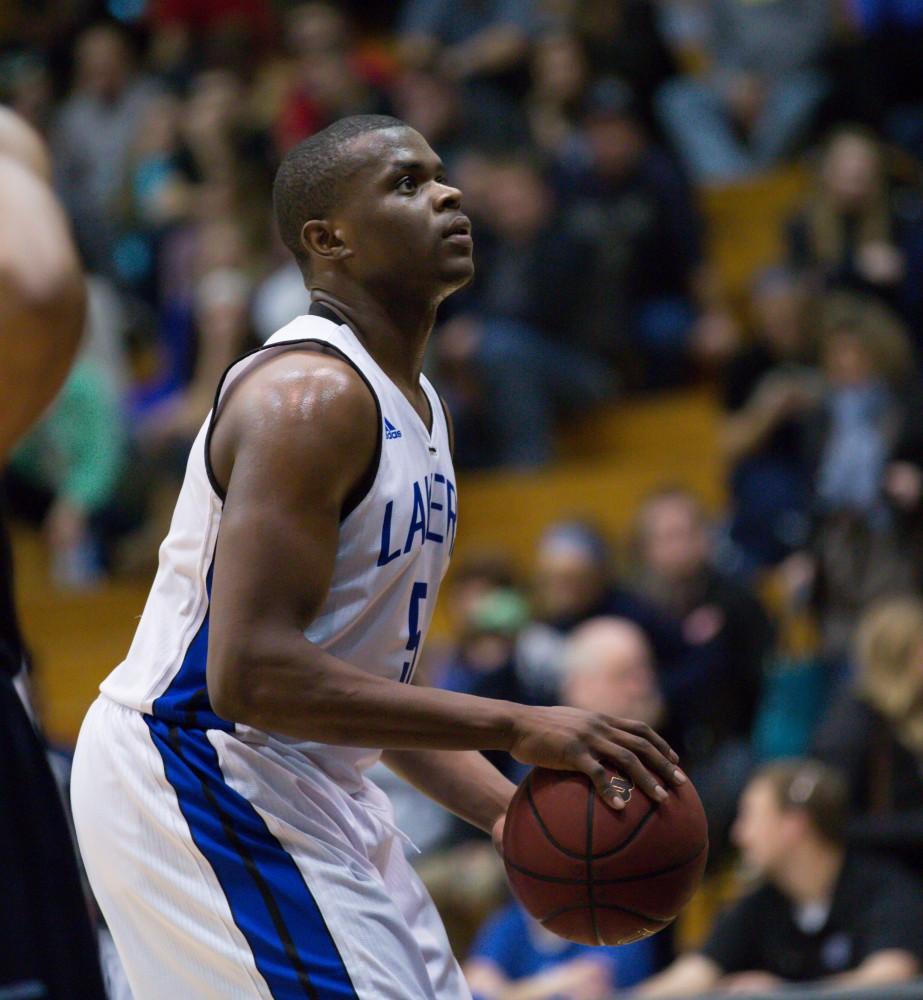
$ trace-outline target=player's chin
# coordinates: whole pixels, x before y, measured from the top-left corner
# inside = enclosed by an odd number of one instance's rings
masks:
[[[446,261],[442,269],[442,276],[444,284],[454,291],[461,289],[471,282],[475,273],[474,261],[469,253],[466,257],[459,257]]]

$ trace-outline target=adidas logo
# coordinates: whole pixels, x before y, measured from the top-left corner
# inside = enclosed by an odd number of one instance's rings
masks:
[[[387,440],[397,439],[402,437],[401,431],[394,426],[387,418],[384,418],[385,434]]]

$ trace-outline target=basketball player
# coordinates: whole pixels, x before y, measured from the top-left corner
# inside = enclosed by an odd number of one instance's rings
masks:
[[[4,526],[0,520],[0,870],[0,996],[45,997],[57,1000],[103,1000],[104,991],[73,849],[56,783],[48,766],[44,749],[14,685],[22,677],[25,654],[14,606],[11,553]],[[79,344],[84,318],[84,289],[81,269],[64,215],[48,185],[49,161],[41,139],[10,110],[0,107],[0,381],[0,470],[20,437],[29,429],[60,388]]]
[[[260,348],[232,365],[220,383],[213,412],[196,439],[155,581],[128,657],[104,683],[79,736],[72,791],[80,847],[137,1000],[228,998],[360,998],[364,1000],[453,1000],[470,996],[433,904],[407,862],[387,798],[362,773],[379,756],[428,795],[497,838],[513,788],[477,751],[504,747],[522,762],[585,771],[615,806],[599,761],[611,758],[648,794],[662,799],[665,783],[684,780],[667,745],[646,727],[566,708],[530,708],[414,686],[414,671],[457,530],[458,510],[449,428],[442,402],[420,371],[438,303],[473,277],[471,228],[435,154],[420,135],[392,117],[360,116],[338,121],[289,152],[275,180],[274,198],[280,233],[305,273],[314,305]]]

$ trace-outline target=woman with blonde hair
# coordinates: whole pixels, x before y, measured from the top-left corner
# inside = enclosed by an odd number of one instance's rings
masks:
[[[813,188],[788,228],[789,264],[793,269],[811,279],[819,291],[840,288],[873,295],[895,308],[919,335],[923,312],[919,293],[923,261],[921,253],[921,205],[919,195],[912,189],[898,189],[893,185],[887,151],[873,131],[858,125],[845,125],[834,130],[823,145],[816,170]]]
[[[853,683],[842,691],[831,707],[815,738],[814,755],[842,769],[848,781],[854,818],[849,825],[850,839],[866,846],[897,851],[919,869],[923,868],[923,598],[915,595],[893,597],[872,605],[861,618],[853,646],[856,671]]]

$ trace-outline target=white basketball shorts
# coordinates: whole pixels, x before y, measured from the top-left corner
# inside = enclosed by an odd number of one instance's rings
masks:
[[[292,771],[283,757],[264,747],[249,746],[228,732],[176,727],[100,696],[87,714],[78,741],[72,777],[72,803],[79,844],[89,878],[127,972],[135,1000],[342,1000],[470,1000],[470,994],[431,899],[405,857],[387,797],[368,780],[356,795],[348,794],[317,768]]]

